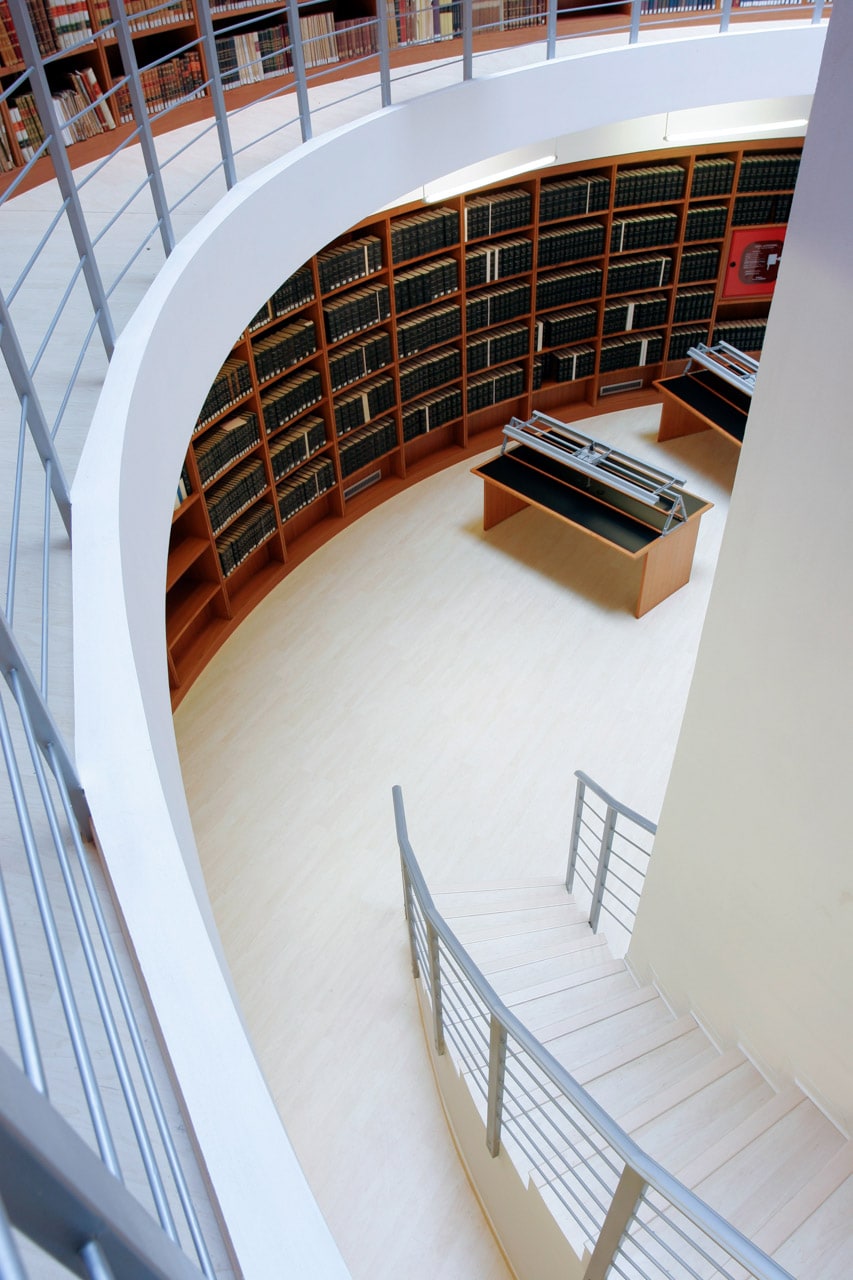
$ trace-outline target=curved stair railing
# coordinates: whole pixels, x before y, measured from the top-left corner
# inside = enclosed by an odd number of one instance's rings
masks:
[[[756,1280],[791,1280],[790,1274],[643,1151],[506,1007],[436,908],[410,844],[401,789],[394,786],[393,795],[413,976],[421,981],[436,1055],[450,1054],[467,1083],[484,1121],[487,1150],[495,1158],[504,1145],[513,1157],[523,1159],[571,1221],[575,1253],[587,1258],[584,1280],[616,1276],[631,1280],[656,1280],[674,1276],[708,1280],[738,1280],[745,1275]]]

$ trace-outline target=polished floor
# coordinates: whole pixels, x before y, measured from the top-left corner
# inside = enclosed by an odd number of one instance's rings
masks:
[[[311,557],[256,609],[193,686],[175,717],[184,778],[210,895],[250,1034],[291,1140],[355,1280],[486,1280],[508,1274],[456,1157],[430,1073],[409,970],[390,794],[394,782],[403,785],[412,844],[433,886],[560,874],[565,865],[574,770],[581,767],[629,805],[656,819],[672,761],[736,466],[735,448],[711,432],[658,446],[657,407],[598,416],[587,427],[592,434],[668,467],[716,506],[702,521],[691,583],[638,621],[632,614],[638,567],[538,512],[527,511],[483,534],[481,485],[465,461],[382,505]]]

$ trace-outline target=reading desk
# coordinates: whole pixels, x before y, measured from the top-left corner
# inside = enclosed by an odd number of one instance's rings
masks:
[[[758,361],[723,341],[711,347],[700,344],[688,350],[689,361],[683,375],[654,382],[664,399],[657,441],[664,441],[711,428],[735,443],[739,449],[743,442]]]

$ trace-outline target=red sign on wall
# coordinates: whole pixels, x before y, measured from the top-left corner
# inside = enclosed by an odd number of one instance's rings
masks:
[[[769,296],[773,293],[785,238],[786,224],[744,228],[733,231],[723,283],[722,297],[726,299]]]

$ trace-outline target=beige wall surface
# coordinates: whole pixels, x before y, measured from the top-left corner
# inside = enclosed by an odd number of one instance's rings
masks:
[[[850,323],[853,286],[853,134],[840,121],[850,117],[853,13],[848,5],[833,12],[746,440],[693,681],[630,956],[640,972],[653,972],[678,1007],[690,1006],[725,1040],[739,1040],[765,1067],[800,1079],[834,1114],[853,1119],[853,858],[849,801],[853,760],[853,572],[849,560],[853,539]]]

